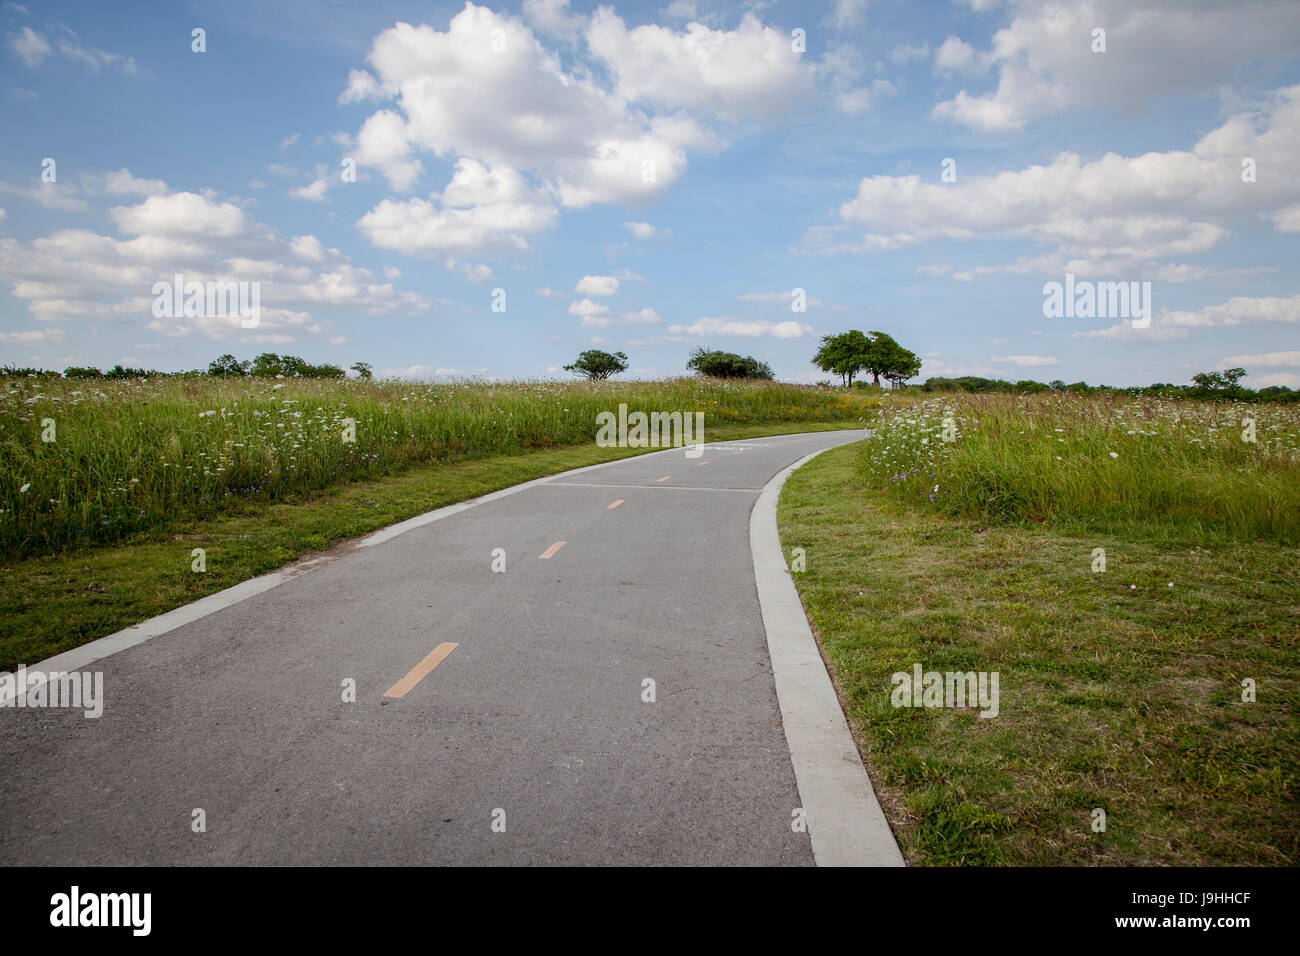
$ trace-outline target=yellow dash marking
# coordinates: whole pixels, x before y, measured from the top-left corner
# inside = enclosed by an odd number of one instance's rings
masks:
[[[607,506],[607,509],[613,509],[619,506],[624,503],[625,499],[619,499]]]
[[[417,685],[444,659],[460,645],[456,643],[444,642],[437,647],[386,692],[383,696],[389,698],[400,698],[404,696]]]
[[[669,475],[667,475],[657,479],[657,483],[665,481],[671,478],[673,476]]]
[[[701,466],[709,464],[709,460],[707,460],[699,462],[699,466]]]
[[[549,559],[561,549],[566,543],[565,541],[557,541],[539,556],[539,559]]]

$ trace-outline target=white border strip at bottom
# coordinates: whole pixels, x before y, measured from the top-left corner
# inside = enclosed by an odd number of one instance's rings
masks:
[[[821,866],[902,866],[906,865],[864,767],[785,562],[777,525],[779,493],[791,473],[821,453],[816,451],[784,469],[765,486],[751,513],[750,540],[756,581],[786,737],[817,864]]]

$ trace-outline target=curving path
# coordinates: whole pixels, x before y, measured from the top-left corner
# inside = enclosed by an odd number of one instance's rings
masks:
[[[804,456],[862,437],[856,429],[707,445],[699,459],[675,449],[546,478],[416,518],[319,558],[244,584],[34,667],[104,671],[105,714],[95,721],[77,711],[0,708],[0,863],[12,864],[725,864],[902,863],[838,713],[827,710],[825,673],[798,631],[808,629],[775,542],[775,477]],[[792,826],[796,808],[806,807],[813,836]],[[194,809],[203,809],[207,832],[193,831]],[[496,548],[505,552],[505,572],[491,570]],[[356,702],[342,700],[348,679],[355,682]]]

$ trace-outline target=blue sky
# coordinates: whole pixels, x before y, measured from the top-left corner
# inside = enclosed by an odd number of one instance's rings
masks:
[[[569,377],[559,369],[587,347],[626,351],[636,377],[679,375],[696,345],[755,355],[793,382],[826,379],[809,361],[823,332],[884,329],[924,358],[921,376],[962,374],[1132,384],[1185,380],[1201,369],[1245,365],[1251,386],[1300,384],[1300,7],[1290,1],[1153,3],[1146,0],[761,3],[588,4],[538,0],[507,4],[228,1],[219,3],[57,2],[0,5],[0,108],[5,116],[0,188],[0,361],[21,365],[201,368],[219,354],[274,351],[408,376]],[[262,318],[252,330],[231,315],[154,316],[152,285],[179,272],[188,280],[260,282]],[[1154,317],[1044,318],[1044,282],[1150,282]],[[193,29],[205,30],[206,51],[193,52]],[[44,159],[54,159],[54,182],[41,182]],[[793,311],[793,289],[803,289],[807,310]]]

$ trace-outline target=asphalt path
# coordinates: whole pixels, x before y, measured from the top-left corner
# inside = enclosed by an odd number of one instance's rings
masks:
[[[0,861],[5,865],[441,864],[812,865],[810,835],[792,823],[801,804],[778,701],[750,551],[749,514],[766,482],[809,453],[861,438],[853,431],[804,434],[708,445],[697,459],[676,448],[545,480],[430,522],[337,551],[280,584],[88,665],[104,673],[104,715],[87,720],[79,710],[0,707]]]

